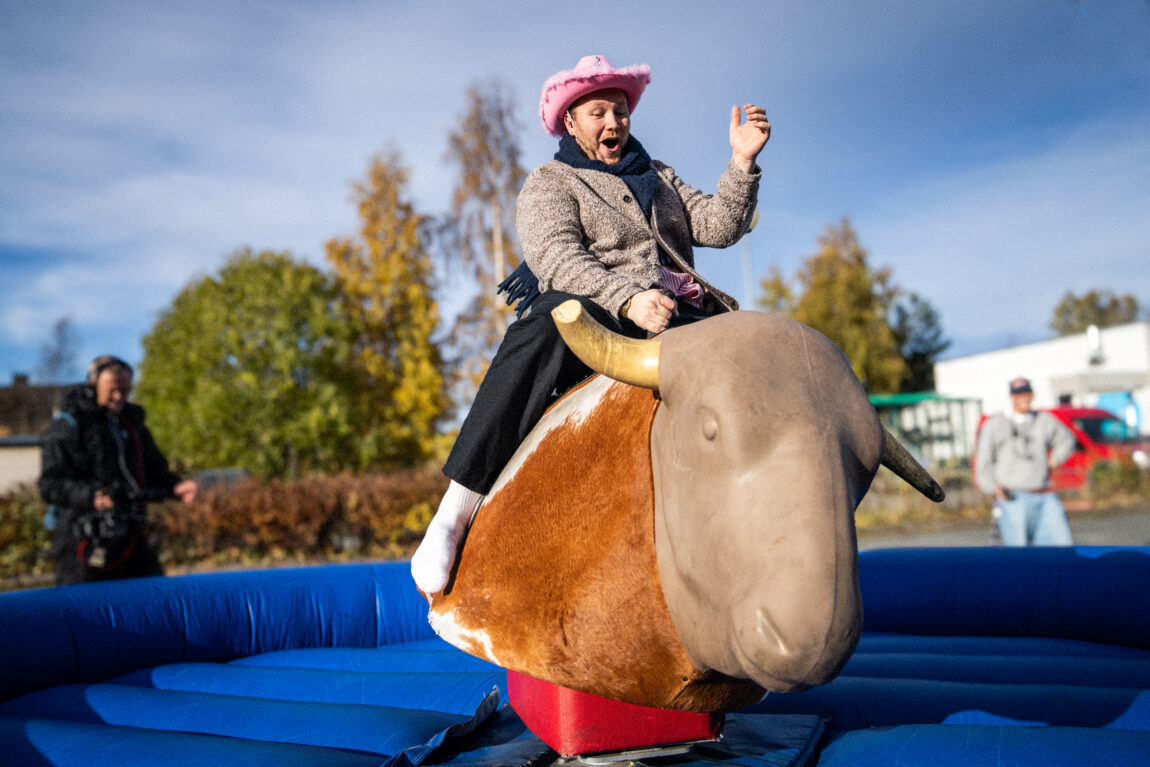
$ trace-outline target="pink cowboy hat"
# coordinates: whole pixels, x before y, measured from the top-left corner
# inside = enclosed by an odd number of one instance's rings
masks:
[[[543,86],[540,103],[540,116],[544,129],[556,138],[566,133],[562,118],[571,104],[583,95],[600,90],[617,88],[623,90],[627,97],[629,109],[633,112],[650,79],[650,67],[643,63],[617,69],[612,68],[605,56],[592,55],[581,58],[574,69],[557,72],[546,80]]]

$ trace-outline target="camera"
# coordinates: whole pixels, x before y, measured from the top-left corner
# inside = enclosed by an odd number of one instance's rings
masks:
[[[116,482],[100,490],[111,498],[114,504],[112,509],[97,510],[77,517],[73,524],[73,534],[83,542],[79,551],[85,564],[93,568],[104,568],[109,560],[116,559],[132,545],[133,538],[146,518],[145,507],[147,503],[164,500],[170,494],[162,490],[140,490],[122,483]]]

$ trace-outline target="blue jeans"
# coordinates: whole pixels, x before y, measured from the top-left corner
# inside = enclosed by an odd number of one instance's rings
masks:
[[[1072,538],[1066,512],[1057,494],[1053,492],[1039,493],[1015,490],[1011,501],[997,500],[996,504],[1001,513],[997,518],[1003,546],[1072,546]]]

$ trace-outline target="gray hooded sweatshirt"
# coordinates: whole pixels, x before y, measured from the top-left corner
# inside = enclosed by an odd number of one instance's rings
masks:
[[[976,446],[976,470],[979,489],[992,495],[997,485],[1011,490],[1036,491],[1047,489],[1050,484],[1050,465],[1059,466],[1075,451],[1076,440],[1071,431],[1049,413],[1033,411],[1018,419],[1012,414],[997,413],[984,423]]]

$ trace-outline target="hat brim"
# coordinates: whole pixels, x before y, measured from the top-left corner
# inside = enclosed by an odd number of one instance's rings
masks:
[[[543,87],[540,102],[540,116],[543,127],[550,134],[557,137],[565,133],[563,116],[573,102],[585,95],[599,90],[620,89],[626,94],[630,112],[634,111],[650,79],[651,68],[645,64],[637,64],[615,70],[590,74],[576,70],[564,70],[548,78]]]

